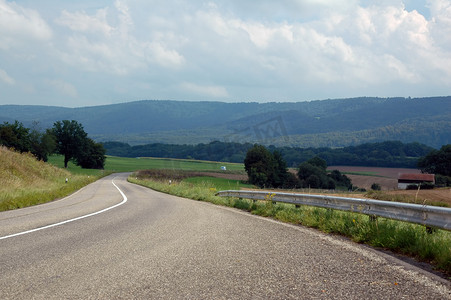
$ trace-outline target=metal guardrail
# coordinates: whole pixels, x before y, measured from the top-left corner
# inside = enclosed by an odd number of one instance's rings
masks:
[[[347,211],[364,214],[375,217],[381,217],[424,225],[428,227],[435,227],[451,231],[451,209],[442,207],[395,202],[356,198],[301,194],[273,192],[227,190],[218,192],[216,195],[226,197],[231,197],[287,203],[298,205],[305,205]]]

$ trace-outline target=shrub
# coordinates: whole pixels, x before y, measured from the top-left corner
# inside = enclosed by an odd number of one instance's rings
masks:
[[[426,190],[429,189],[433,189],[434,187],[434,185],[430,183],[422,183],[419,185],[415,184],[408,185],[406,188],[408,190],[417,190],[419,187],[420,186],[420,189]]]
[[[451,186],[451,178],[450,176],[446,176],[437,174],[436,176],[435,174],[435,185],[438,187],[447,187]]]
[[[380,184],[376,183],[374,183],[371,185],[371,189],[376,191],[380,191],[381,189],[381,188]]]

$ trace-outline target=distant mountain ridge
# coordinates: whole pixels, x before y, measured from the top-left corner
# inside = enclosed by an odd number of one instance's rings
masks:
[[[17,120],[31,127],[33,122],[38,122],[41,128],[49,128],[58,120],[76,120],[81,123],[88,134],[98,141],[121,141],[132,145],[154,143],[189,144],[207,143],[213,140],[270,144],[281,146],[310,147],[341,147],[388,140],[399,140],[403,142],[418,142],[437,148],[445,144],[451,143],[451,96],[444,97],[410,98],[374,98],[368,97],[289,103],[245,103],[199,102],[164,100],[146,100],[117,104],[76,108],[71,108],[48,106],[0,105],[0,123]]]

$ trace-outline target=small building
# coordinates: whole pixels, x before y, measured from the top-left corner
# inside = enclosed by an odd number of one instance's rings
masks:
[[[407,186],[412,185],[417,185],[417,186],[423,183],[434,184],[435,184],[435,175],[433,174],[416,174],[400,173],[398,177],[398,189],[407,189]]]

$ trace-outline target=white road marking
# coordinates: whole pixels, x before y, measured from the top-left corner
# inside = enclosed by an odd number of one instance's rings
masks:
[[[114,182],[113,178],[112,183],[120,193],[123,197],[123,201],[117,204],[99,211],[85,215],[71,219],[56,223],[41,227],[9,235],[1,237],[0,236],[0,240],[1,240],[18,236],[38,231],[58,226],[79,220],[103,213],[126,203],[128,199],[127,199],[126,195],[122,192]]]

